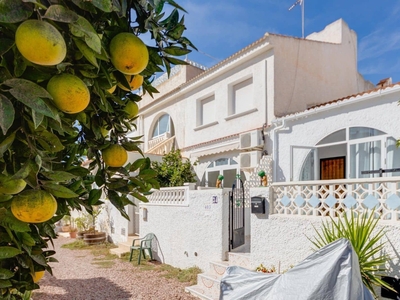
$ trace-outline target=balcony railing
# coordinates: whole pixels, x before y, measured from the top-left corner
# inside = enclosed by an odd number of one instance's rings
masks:
[[[189,183],[181,187],[166,187],[159,190],[155,191],[149,196],[146,198],[150,201],[145,205],[157,205],[180,206],[189,206],[189,202],[188,191],[194,189],[195,184]]]
[[[377,217],[384,220],[400,221],[400,177],[383,177],[385,178],[361,179],[350,179],[334,180],[291,182],[273,183],[272,186],[271,208],[274,214],[299,215],[322,216],[330,216],[335,217],[340,216],[351,209],[356,212],[361,213],[367,213],[374,209]]]
[[[160,155],[164,155],[170,152],[173,148],[175,140],[175,136],[171,137],[169,132],[167,132],[162,135],[155,138],[154,138],[148,142],[148,148],[147,153],[157,154]]]

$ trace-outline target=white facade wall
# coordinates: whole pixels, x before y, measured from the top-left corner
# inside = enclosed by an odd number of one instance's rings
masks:
[[[393,88],[385,90],[381,90],[360,96],[356,99],[345,100],[341,103],[335,103],[326,106],[326,111],[321,107],[315,110],[315,114],[311,114],[305,118],[301,118],[294,120],[288,119],[285,124],[285,128],[277,131],[277,141],[275,141],[277,148],[274,158],[276,165],[277,174],[276,181],[290,181],[290,145],[314,146],[325,137],[334,132],[343,128],[357,126],[374,128],[382,131],[392,136],[396,139],[400,137],[400,128],[398,125],[398,117],[400,114],[400,107],[397,102],[400,98],[400,89],[398,86]],[[307,152],[297,151],[298,154],[294,153],[293,162],[294,178],[298,178]],[[274,133],[270,131],[270,137],[274,143]],[[351,103],[351,101],[361,99],[356,103]]]
[[[209,189],[205,190],[192,190],[188,191],[189,201],[189,206],[183,206],[163,205],[140,203],[140,237],[152,232],[157,236],[157,242],[154,248],[153,253],[154,257],[162,262],[181,268],[186,268],[197,266],[203,270],[207,270],[210,261],[217,260],[226,260],[229,247],[228,240],[228,220],[229,214],[228,189]],[[216,197],[218,203],[213,203],[213,197]]]

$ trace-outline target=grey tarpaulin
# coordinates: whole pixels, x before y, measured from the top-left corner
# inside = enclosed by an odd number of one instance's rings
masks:
[[[228,267],[221,281],[221,290],[220,299],[226,300],[231,299],[237,300],[242,299],[302,300],[373,300],[374,298],[367,288],[363,285],[359,268],[358,258],[349,241],[345,239],[340,239],[322,248],[308,257],[296,266],[283,274],[269,274],[261,273],[234,266]]]

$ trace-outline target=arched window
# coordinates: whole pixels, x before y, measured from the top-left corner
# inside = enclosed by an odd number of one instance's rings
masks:
[[[160,136],[166,133],[168,133],[172,134],[171,125],[171,120],[169,115],[168,114],[164,114],[158,119],[154,126],[152,137],[153,138]]]

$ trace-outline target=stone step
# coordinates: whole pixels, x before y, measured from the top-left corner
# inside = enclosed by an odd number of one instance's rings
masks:
[[[236,253],[230,252],[228,253],[229,261],[229,265],[232,266],[239,266],[251,270],[250,265],[250,253]]]
[[[227,261],[214,261],[209,263],[209,273],[221,277],[223,276],[225,272],[227,267],[229,266],[229,262]]]
[[[190,286],[185,288],[185,291],[196,297],[200,299],[209,300],[217,300],[220,298],[218,297],[212,297],[207,295],[205,290],[197,285],[193,285],[195,286]]]
[[[120,259],[122,255],[126,253],[130,253],[130,248],[134,239],[138,239],[140,237],[136,236],[128,236],[127,239],[127,241],[118,243],[118,248],[116,248],[110,249],[110,253],[113,254],[117,255]]]
[[[220,292],[220,288],[221,276],[208,273],[202,273],[197,275],[197,286],[204,291],[204,294],[212,298],[212,299],[217,298],[218,300]]]

